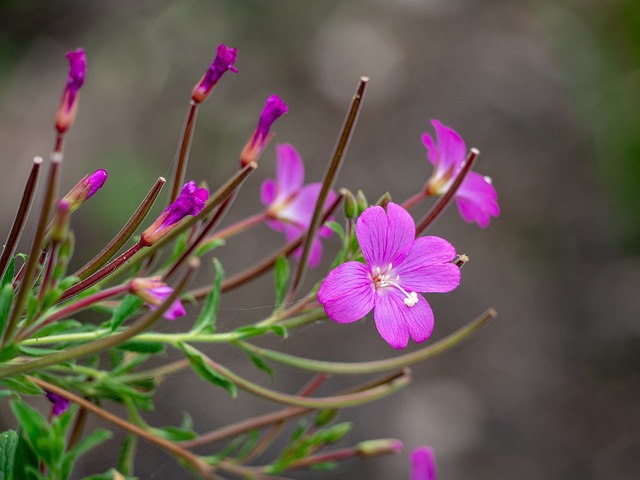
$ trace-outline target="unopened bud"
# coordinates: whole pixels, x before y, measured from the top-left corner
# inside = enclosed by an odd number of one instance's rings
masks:
[[[385,192],[375,203],[375,205],[380,206],[386,210],[388,203],[392,200],[389,192]]]
[[[356,196],[358,208],[358,217],[367,209],[369,205],[367,200],[362,190],[358,190]]]
[[[251,138],[245,146],[241,155],[241,167],[244,167],[252,163],[257,161],[271,137],[270,128],[277,119],[288,111],[287,105],[276,95],[271,95],[267,100],[259,120],[258,125]]]
[[[56,129],[60,134],[64,134],[72,125],[76,115],[79,97],[79,91],[83,84],[85,79],[87,66],[85,52],[80,48],[76,50],[68,52],[66,56],[69,62],[69,70],[67,80],[60,104],[56,116]]]
[[[100,169],[89,175],[87,175],[68,192],[63,199],[65,201],[69,204],[69,213],[71,213],[78,209],[83,203],[97,192],[105,183],[108,177],[106,170]]]
[[[68,203],[64,199],[58,203],[58,207],[51,226],[51,232],[50,237],[52,242],[59,243],[65,239],[68,233],[70,208]]]
[[[344,200],[343,207],[343,211],[345,218],[350,219],[356,219],[358,216],[358,206],[357,201],[355,197],[351,191],[347,189],[341,189],[341,194],[342,192]]]
[[[233,48],[228,48],[225,44],[220,44],[217,48],[217,54],[215,58],[207,71],[195,87],[192,94],[192,100],[196,103],[200,103],[208,97],[217,83],[227,71],[238,72],[234,65],[237,57],[237,49]]]
[[[358,451],[358,455],[362,457],[373,457],[390,454],[397,454],[402,450],[403,446],[402,441],[395,439],[378,439],[374,440],[370,440],[359,443],[356,447]]]

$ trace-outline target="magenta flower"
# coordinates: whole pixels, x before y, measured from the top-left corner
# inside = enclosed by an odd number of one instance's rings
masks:
[[[423,143],[427,149],[428,160],[434,165],[434,171],[426,186],[426,193],[432,195],[442,195],[447,191],[462,168],[467,155],[465,143],[458,133],[433,118],[431,122],[436,132],[436,142],[429,133],[424,133],[422,138]],[[501,213],[497,201],[497,195],[490,178],[471,171],[466,176],[455,195],[457,205],[462,218],[469,223],[475,222],[484,229],[488,226],[491,217],[496,217]]]
[[[322,184],[318,183],[304,184],[304,166],[300,157],[294,147],[289,144],[277,144],[276,149],[277,163],[275,179],[268,179],[262,184],[261,195],[262,202],[267,208],[267,223],[273,230],[284,233],[288,242],[294,241],[309,227]],[[309,258],[309,265],[314,268],[319,263],[322,253],[322,245],[319,237],[329,237],[332,232],[330,228],[323,225],[318,230],[318,236],[314,239]],[[324,206],[331,204],[335,199],[336,195],[331,191]],[[298,248],[295,253],[296,258],[300,258],[303,248]]]
[[[60,105],[56,117],[56,128],[60,134],[66,132],[73,122],[77,109],[79,95],[79,91],[83,84],[85,79],[87,66],[85,53],[83,49],[79,48],[77,50],[68,52],[66,55],[70,65],[67,80]]]
[[[146,302],[150,309],[154,310],[168,298],[173,293],[173,288],[160,281],[159,277],[151,278],[137,278],[131,281],[130,288],[131,293],[136,295]],[[163,314],[166,319],[173,320],[186,314],[185,310],[180,300],[176,300]]]
[[[100,169],[90,175],[86,175],[67,193],[63,199],[65,201],[69,204],[69,213],[71,213],[79,208],[83,203],[97,192],[105,183],[108,177],[106,170]]]
[[[234,65],[237,57],[237,49],[233,48],[228,48],[225,44],[220,44],[217,48],[217,54],[207,71],[195,87],[192,94],[192,100],[196,103],[200,103],[208,97],[216,84],[219,80],[227,71],[238,72]]]
[[[180,194],[173,203],[169,205],[153,224],[142,233],[140,243],[144,246],[151,246],[167,234],[184,218],[189,215],[196,216],[203,209],[208,198],[208,191],[204,188],[198,188],[194,181],[190,181],[184,185]]]
[[[45,390],[46,397],[52,404],[52,412],[53,416],[58,416],[65,412],[69,407],[69,400],[55,393]]]
[[[422,446],[413,450],[410,457],[411,461],[411,480],[437,480],[437,472],[434,452],[433,449],[427,446]]]
[[[266,101],[265,105],[260,117],[257,127],[248,143],[245,146],[241,155],[241,166],[243,167],[258,159],[272,135],[269,132],[272,125],[277,119],[288,111],[286,104],[276,95],[271,95]]]
[[[459,286],[460,270],[452,261],[456,255],[454,247],[442,238],[431,236],[415,238],[415,223],[407,211],[394,203],[389,203],[386,211],[378,206],[367,208],[358,219],[356,225],[356,235],[366,263],[351,261],[343,264],[332,270],[322,283],[318,293],[318,301],[323,305],[328,316],[339,323],[350,323],[361,319],[373,309],[375,322],[380,335],[395,349],[407,347],[409,335],[417,344],[427,339],[433,330],[434,318],[431,308],[420,292],[448,292]]]

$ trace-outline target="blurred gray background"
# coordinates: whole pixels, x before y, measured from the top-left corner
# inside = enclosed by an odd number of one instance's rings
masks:
[[[251,133],[266,96],[277,92],[291,109],[277,124],[275,141],[293,143],[305,161],[308,181],[320,179],[360,75],[372,77],[362,112],[338,185],[363,190],[372,201],[388,190],[399,202],[421,188],[431,172],[420,138],[434,117],[456,129],[470,145],[482,150],[475,170],[493,178],[503,214],[485,231],[463,222],[452,206],[428,233],[445,237],[470,257],[460,288],[452,294],[428,296],[436,314],[435,340],[449,333],[491,306],[500,317],[469,341],[441,357],[414,368],[414,384],[391,398],[342,414],[340,420],[354,419],[355,427],[341,445],[372,437],[400,437],[406,450],[396,457],[346,463],[328,478],[408,478],[408,450],[424,443],[435,448],[441,479],[623,480],[640,478],[640,296],[640,194],[640,8],[634,0],[587,1],[429,0],[222,1],[216,0],[109,2],[3,0],[0,4],[0,133],[3,197],[0,209],[4,226],[10,222],[33,155],[47,156],[53,137],[53,120],[67,68],[64,52],[83,45],[87,52],[89,68],[77,120],[67,139],[63,191],[84,174],[105,167],[111,176],[102,191],[73,216],[73,225],[81,240],[75,261],[88,260],[113,235],[158,176],[168,176],[192,87],[208,66],[220,42],[238,48],[238,76],[228,74],[200,110],[187,176],[217,186],[236,170],[238,154]],[[191,412],[201,433],[243,416],[276,408],[241,393],[238,402],[186,372],[163,384],[155,413],[147,418],[159,424],[179,423],[183,409]],[[387,357],[395,353],[378,337],[371,319],[347,326],[327,322],[295,332],[289,340],[274,343],[278,349],[311,357],[353,361]],[[223,331],[268,315],[272,301],[270,277],[224,296],[219,324]],[[260,226],[218,252],[230,275],[281,245],[280,235]],[[261,210],[258,189],[263,179],[273,175],[275,155],[271,145],[226,219],[226,225]],[[185,478],[173,459],[148,444],[141,444],[135,473],[142,479]],[[268,385],[243,354],[231,348],[214,346],[204,349],[232,369]],[[115,439],[84,459],[76,477],[102,471],[118,460]],[[295,391],[308,376],[278,367],[272,387]],[[320,393],[327,394],[354,383],[354,378],[335,378]],[[309,273],[309,284],[322,277],[322,267]],[[297,473],[294,478],[322,478],[320,474]],[[327,253],[338,246],[335,238],[325,244]],[[412,213],[419,216],[428,208],[425,202]],[[5,410],[0,422],[12,424]],[[164,328],[179,331],[179,321]]]

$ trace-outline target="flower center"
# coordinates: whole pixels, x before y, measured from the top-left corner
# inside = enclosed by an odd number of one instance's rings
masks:
[[[392,264],[390,263],[385,271],[383,272],[380,267],[376,267],[373,272],[373,281],[376,288],[394,287],[401,291],[405,297],[404,300],[404,304],[412,308],[418,301],[418,296],[416,292],[407,292],[399,283],[400,278],[398,274],[392,280],[391,276]]]

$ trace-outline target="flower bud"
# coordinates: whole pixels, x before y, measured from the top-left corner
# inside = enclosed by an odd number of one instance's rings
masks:
[[[345,218],[350,219],[356,219],[358,215],[358,206],[357,201],[355,197],[351,191],[345,188],[345,189],[340,190],[344,197],[343,211]]]
[[[108,177],[106,170],[100,169],[89,175],[87,175],[68,192],[63,199],[65,201],[69,204],[69,213],[71,213],[78,209],[83,203],[97,192],[105,183]]]
[[[358,190],[356,196],[358,207],[358,218],[369,206],[368,202],[362,190]]]
[[[172,204],[167,207],[154,223],[143,232],[141,236],[140,243],[144,246],[151,246],[168,234],[184,218],[189,215],[196,216],[203,209],[208,198],[208,191],[204,188],[198,188],[194,181],[190,181],[184,185],[180,194]]]
[[[375,203],[375,205],[380,206],[386,210],[387,205],[391,202],[391,196],[389,192],[385,192]]]
[[[154,310],[168,298],[173,293],[173,288],[160,281],[160,277],[154,277],[152,278],[135,278],[130,283],[130,293],[136,295],[147,303],[150,309]],[[186,314],[185,310],[179,299],[177,300],[162,314],[166,319],[173,320]]]
[[[257,161],[272,135],[269,132],[272,125],[277,119],[288,111],[286,104],[276,95],[271,95],[267,100],[259,120],[258,125],[251,138],[245,146],[241,155],[241,168],[253,162]]]
[[[237,74],[238,70],[234,66],[237,56],[237,49],[233,48],[228,48],[225,44],[220,44],[217,48],[217,54],[207,71],[195,87],[192,94],[192,101],[198,104],[205,100],[208,97],[218,81],[227,71],[231,71]]]
[[[62,242],[66,237],[68,233],[70,208],[69,207],[69,203],[63,199],[58,204],[57,210],[52,223],[50,237],[52,242],[57,243]]]
[[[45,393],[48,400],[53,404],[52,409],[52,415],[57,417],[66,411],[69,407],[69,400],[55,393],[45,390]]]
[[[64,134],[71,126],[75,118],[77,110],[79,95],[79,91],[83,84],[85,79],[87,66],[85,53],[83,49],[79,48],[77,50],[68,52],[66,56],[69,62],[69,70],[66,84],[63,93],[60,105],[57,112],[55,125],[57,130],[60,134]]]
[[[389,454],[397,454],[402,450],[403,446],[402,441],[395,439],[377,439],[373,440],[370,440],[359,443],[356,447],[358,451],[358,455],[362,457],[374,457]]]

